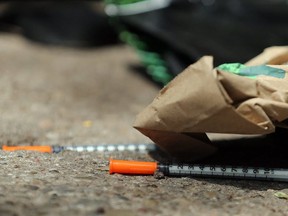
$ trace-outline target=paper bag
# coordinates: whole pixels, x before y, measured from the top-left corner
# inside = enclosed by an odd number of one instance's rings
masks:
[[[137,117],[135,122],[134,127],[153,141],[161,148],[173,156],[194,160],[208,156],[214,153],[217,149],[205,134],[209,132],[214,133],[249,134],[266,134],[275,132],[275,126],[287,126],[284,120],[288,118],[288,66],[284,65],[269,65],[272,67],[284,69],[284,75],[281,79],[270,76],[260,75],[253,79],[224,71],[214,68],[213,63],[213,58],[209,56],[205,56],[185,70],[164,87],[150,105],[145,108]],[[283,50],[270,58],[266,54],[252,60],[246,65],[252,65],[263,64],[276,58],[279,53],[283,56],[288,53],[288,48],[279,48]]]
[[[283,65],[288,63],[288,46],[273,46],[275,47],[271,47],[267,48],[259,55],[247,62],[246,65],[259,65],[263,64],[276,65]]]

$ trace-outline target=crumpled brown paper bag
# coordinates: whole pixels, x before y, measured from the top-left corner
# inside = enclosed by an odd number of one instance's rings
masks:
[[[173,156],[194,160],[200,158],[213,154],[217,149],[209,139],[205,133],[258,134],[266,134],[275,132],[275,126],[287,126],[284,120],[288,118],[288,66],[284,65],[280,65],[288,60],[288,47],[275,47],[265,50],[262,54],[248,62],[247,65],[271,64],[278,63],[271,67],[277,67],[285,70],[286,74],[284,79],[276,78],[268,76],[258,76],[255,80],[215,69],[213,65],[213,58],[209,56],[204,57],[194,64],[190,66],[175,78],[166,86],[160,92],[150,105],[145,108],[137,117],[133,126],[153,141],[161,148]]]

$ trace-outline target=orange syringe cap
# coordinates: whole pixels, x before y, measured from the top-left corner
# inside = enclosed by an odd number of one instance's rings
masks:
[[[136,161],[116,160],[110,159],[110,161],[109,170],[110,174],[117,173],[122,174],[126,174],[145,175],[149,175],[154,174],[157,169],[157,163],[155,162],[148,162]]]
[[[2,148],[3,151],[16,151],[20,150],[29,151],[34,151],[46,153],[52,153],[53,151],[52,147],[50,146],[11,146],[3,145]]]

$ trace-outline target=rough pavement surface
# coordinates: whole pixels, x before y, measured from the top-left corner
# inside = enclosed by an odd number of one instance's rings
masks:
[[[61,145],[125,143],[150,143],[147,139],[132,128],[134,118],[154,97],[158,90],[155,86],[129,69],[129,65],[139,62],[134,52],[125,46],[119,46],[85,50],[79,50],[41,46],[27,41],[20,37],[6,34],[0,36],[0,138],[2,144],[25,145],[56,145]],[[90,153],[64,152],[57,154],[46,154],[34,152],[1,152],[0,159],[1,170],[0,181],[0,215],[12,216],[25,215],[125,215],[230,215],[288,215],[288,200],[277,198],[274,194],[278,191],[288,192],[288,185],[283,183],[213,179],[165,178],[158,179],[153,176],[142,176],[108,175],[108,164],[109,157],[151,161],[150,155],[124,152],[120,153]]]

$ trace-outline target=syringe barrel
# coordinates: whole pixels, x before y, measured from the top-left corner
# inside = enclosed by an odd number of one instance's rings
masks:
[[[169,170],[169,165],[159,164],[158,163],[157,170],[157,171],[162,172],[164,175],[169,176],[170,175]]]

